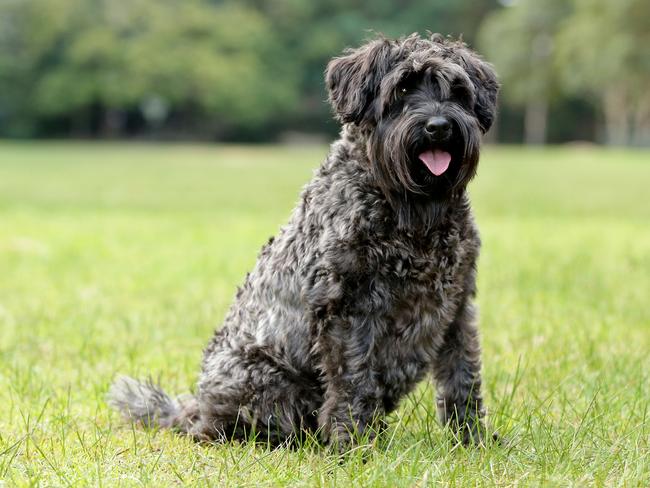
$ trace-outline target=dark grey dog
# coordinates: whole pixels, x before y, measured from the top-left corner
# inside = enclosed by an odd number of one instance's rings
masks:
[[[111,387],[110,400],[131,421],[174,428],[199,440],[221,440],[244,437],[255,431],[260,439],[282,442],[304,431],[317,432],[322,440],[344,448],[355,440],[354,434],[370,434],[383,414],[389,413],[429,373],[435,378],[438,394],[437,407],[442,422],[451,424],[465,442],[483,439],[485,432],[481,394],[480,349],[473,304],[477,258],[480,242],[465,189],[477,170],[481,134],[486,132],[494,120],[498,83],[493,69],[463,44],[435,35],[428,39],[415,35],[397,40],[376,39],[329,62],[325,76],[331,104],[343,126],[341,138],[332,145],[330,154],[305,189],[287,225],[263,247],[255,266],[239,290],[223,324],[205,350],[197,396],[174,400],[153,384],[122,377]]]

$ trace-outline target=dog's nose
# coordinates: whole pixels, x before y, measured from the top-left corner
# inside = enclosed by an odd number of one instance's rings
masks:
[[[439,137],[447,136],[451,128],[450,122],[444,117],[437,116],[435,117],[431,117],[427,122],[425,126],[425,130],[428,134],[432,136]]]

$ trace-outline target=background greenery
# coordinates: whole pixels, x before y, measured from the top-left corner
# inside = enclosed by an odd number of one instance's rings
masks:
[[[193,138],[260,141],[296,137],[295,132],[332,135],[338,128],[330,119],[321,77],[327,61],[346,46],[357,45],[376,31],[395,36],[430,30],[462,37],[495,63],[503,82],[501,117],[491,136],[499,141],[538,143],[578,139],[618,144],[650,145],[650,3],[645,0],[453,0],[128,0],[0,0],[0,136]]]
[[[452,485],[650,486],[649,348],[650,242],[647,151],[572,147],[523,150],[517,147],[487,147],[471,192],[484,243],[478,275],[486,398],[492,424],[511,441],[507,448],[467,449],[454,445],[433,417],[433,390],[425,384],[390,418],[391,427],[365,458],[357,451],[344,463],[311,445],[299,450],[273,449],[253,445],[199,446],[170,432],[133,429],[107,408],[104,394],[116,373],[159,377],[172,393],[186,392],[196,381],[202,348],[223,316],[236,288],[252,265],[260,246],[285,222],[301,188],[324,155],[326,147],[234,146],[1,142],[0,147],[0,429],[0,478],[8,486],[167,486],[175,484],[206,486],[403,486]]]

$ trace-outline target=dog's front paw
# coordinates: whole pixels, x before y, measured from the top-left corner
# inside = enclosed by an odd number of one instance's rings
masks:
[[[338,424],[331,429],[326,441],[328,446],[331,451],[340,454],[346,453],[352,450],[355,446],[359,445],[359,441],[358,437],[352,429],[345,425]]]
[[[330,429],[325,441],[330,450],[338,454],[345,454],[353,451],[364,450],[369,447],[373,446],[375,441],[380,433],[388,427],[384,420],[377,420],[375,423],[362,426],[356,425],[336,424]]]
[[[468,422],[461,425],[454,429],[454,437],[466,447],[472,446],[483,447],[487,447],[491,445],[502,445],[506,442],[498,433],[488,430],[481,420],[474,422]]]

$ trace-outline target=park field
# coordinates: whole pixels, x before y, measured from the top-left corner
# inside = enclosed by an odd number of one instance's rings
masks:
[[[581,146],[527,149],[516,147],[487,147],[470,191],[484,243],[479,266],[479,294],[486,398],[490,424],[509,439],[506,445],[466,449],[455,444],[434,419],[433,388],[425,383],[390,418],[390,428],[371,448],[359,450],[340,460],[312,443],[298,449],[273,449],[256,444],[198,445],[167,431],[147,431],[129,426],[106,406],[105,396],[111,380],[119,373],[158,378],[168,392],[189,392],[197,377],[202,349],[224,315],[237,286],[254,263],[258,249],[285,222],[301,188],[327,152],[325,147],[0,142],[0,486],[374,486],[650,486],[650,152]]]

